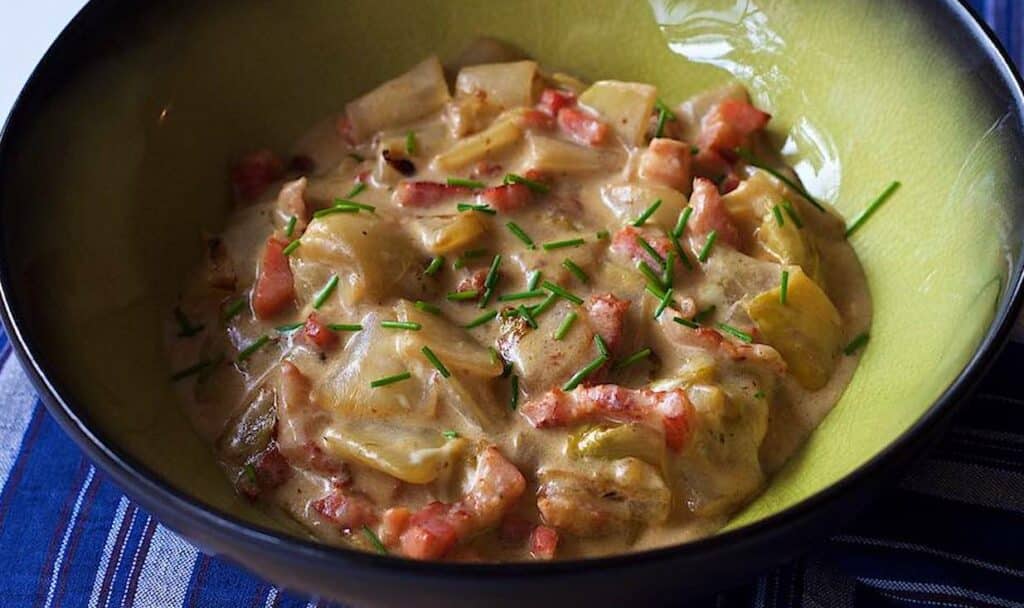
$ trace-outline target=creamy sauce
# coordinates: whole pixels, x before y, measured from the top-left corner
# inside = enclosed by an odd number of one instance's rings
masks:
[[[588,85],[564,75],[547,75],[532,61],[493,63],[494,48],[483,44],[483,65],[462,69],[452,90],[435,58],[353,102],[298,141],[289,164],[267,153],[249,156],[231,173],[239,206],[221,235],[207,239],[208,261],[184,290],[169,341],[174,370],[192,370],[177,380],[189,415],[240,492],[297,521],[325,542],[392,552],[418,558],[505,560],[593,556],[671,544],[711,534],[759,491],[839,399],[858,362],[841,349],[870,325],[871,307],[862,271],[838,220],[768,173],[734,157],[737,144],[771,160],[760,133],[766,119],[736,86],[708,93],[665,112],[661,136],[654,86],[610,81]],[[671,234],[687,204],[692,212],[675,246]],[[644,277],[641,260],[659,275],[673,258],[671,276]],[[570,378],[588,366],[595,369],[575,383]],[[371,382],[396,376],[399,380],[373,388]],[[672,290],[657,314],[666,283]],[[646,253],[638,235],[658,253]]]

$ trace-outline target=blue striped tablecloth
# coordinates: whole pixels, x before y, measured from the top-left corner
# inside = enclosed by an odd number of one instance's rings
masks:
[[[853,608],[883,606],[916,607],[1024,606],[1024,385],[1019,381],[1024,345],[1012,344],[936,450],[853,524],[810,553],[732,591],[690,606]],[[205,555],[142,511],[84,457],[39,403],[0,330],[0,570],[0,606],[174,607],[179,606],[329,606],[324,602],[283,591],[229,563]],[[1024,0],[971,0],[1018,61],[1024,56]]]

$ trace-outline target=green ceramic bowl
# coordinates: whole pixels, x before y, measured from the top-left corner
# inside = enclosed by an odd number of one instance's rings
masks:
[[[0,144],[0,283],[8,329],[51,410],[77,442],[135,498],[174,529],[280,583],[361,603],[605,603],[706,592],[799,551],[866,500],[875,486],[928,442],[995,352],[1020,304],[1022,196],[1021,89],[988,35],[955,1],[899,0],[590,0],[479,2],[468,0],[287,0],[141,3],[93,0],[55,44],[24,91]],[[324,547],[294,536],[237,497],[185,420],[172,393],[159,332],[185,272],[198,262],[197,233],[219,229],[227,211],[226,160],[255,147],[283,148],[315,120],[430,52],[449,57],[480,34],[508,39],[545,64],[591,79],[614,78],[653,82],[666,100],[677,100],[735,77],[749,85],[756,103],[774,114],[770,133],[811,190],[851,218],[893,179],[904,186],[852,239],[866,271],[874,302],[873,336],[851,386],[809,442],[762,495],[717,536],[687,545],[583,562],[478,566],[424,564]]]

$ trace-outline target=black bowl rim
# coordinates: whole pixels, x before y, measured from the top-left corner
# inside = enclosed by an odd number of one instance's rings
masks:
[[[965,398],[998,356],[1020,311],[1024,294],[1024,255],[1019,259],[1008,284],[1009,298],[997,312],[989,329],[969,361],[945,390],[911,426],[876,455],[834,483],[783,510],[749,524],[694,541],[637,552],[592,558],[547,562],[471,563],[424,562],[336,547],[284,534],[274,529],[252,524],[204,503],[162,481],[159,475],[116,446],[103,434],[88,427],[86,421],[75,412],[76,400],[49,378],[26,333],[16,320],[10,268],[5,256],[0,256],[0,317],[16,353],[45,406],[70,437],[136,501],[154,514],[178,512],[204,528],[208,536],[237,536],[272,552],[285,551],[290,557],[315,559],[338,564],[389,569],[396,574],[451,578],[488,576],[494,579],[533,578],[617,568],[685,557],[696,558],[737,545],[757,543],[812,517],[815,512],[837,502],[874,477],[883,475],[883,467],[922,443],[928,431],[940,425]],[[18,96],[0,134],[0,178],[4,174],[17,147],[12,141],[33,113],[28,102],[49,84],[59,84],[63,79],[58,58],[74,52],[79,45],[95,43],[84,34],[104,30],[103,12],[124,6],[119,0],[91,0],[77,13],[45,53]],[[941,9],[950,11],[1009,87],[1018,116],[1024,117],[1024,81],[1013,68],[1011,58],[991,30],[964,0],[942,0]]]

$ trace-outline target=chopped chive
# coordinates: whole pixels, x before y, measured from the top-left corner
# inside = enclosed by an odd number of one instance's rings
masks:
[[[693,210],[692,206],[686,206],[680,213],[675,226],[671,232],[671,236],[677,239],[681,237],[686,227]]]
[[[334,291],[338,285],[339,279],[337,275],[332,275],[331,277],[322,289],[315,297],[313,304],[313,309],[320,309],[323,305]]]
[[[349,153],[348,156],[357,162],[362,162],[365,160],[364,157],[359,154],[355,153]]]
[[[565,391],[570,391],[574,389],[588,376],[594,372],[607,362],[608,357],[604,355],[600,355],[574,374],[561,388]]]
[[[661,282],[666,288],[670,288],[673,284],[674,280],[674,271],[676,252],[671,250],[667,255],[666,259],[661,277]]]
[[[193,375],[201,373],[211,366],[215,362],[208,360],[202,360],[197,363],[172,374],[170,378],[173,383]]]
[[[582,238],[576,238],[574,239],[569,239],[560,241],[556,241],[543,244],[542,246],[544,250],[549,251],[563,248],[576,247],[585,244],[585,240]]]
[[[352,188],[348,193],[345,198],[349,199],[356,196],[366,190],[367,187],[365,183],[360,181],[355,183]]]
[[[447,185],[452,186],[464,187],[472,189],[481,189],[486,187],[485,183],[479,181],[467,179],[450,177],[446,179]]]
[[[761,390],[755,392],[754,395],[753,395],[755,399],[764,399],[765,397],[765,392]]]
[[[478,303],[478,307],[482,309],[487,307],[493,295],[494,291],[492,287],[486,287]]]
[[[487,323],[494,319],[498,314],[496,310],[491,310],[484,313],[472,320],[464,326],[467,329],[472,329],[478,327]]]
[[[433,276],[440,270],[444,263],[445,259],[443,256],[435,256],[430,262],[423,273],[427,276]]]
[[[669,288],[665,291],[664,295],[655,311],[654,316],[657,320],[667,307],[668,307],[672,300],[672,290],[673,289]]]
[[[648,347],[640,350],[630,355],[615,365],[614,369],[618,370],[623,369],[651,356],[653,353],[652,349]]]
[[[683,251],[678,241],[677,237],[672,236],[669,234],[669,239],[674,251],[675,251],[677,257],[686,269],[692,270],[693,266],[687,255]]]
[[[863,225],[875,211],[884,204],[889,197],[900,187],[901,182],[894,181],[873,201],[855,218],[847,229],[845,235],[847,238]]]
[[[380,322],[380,327],[388,329],[399,329],[404,330],[419,331],[422,327],[421,323],[406,321],[397,321],[385,320]]]
[[[445,378],[450,377],[451,373],[444,365],[432,350],[427,346],[423,346],[421,350],[422,353],[427,359],[441,374]]]
[[[500,361],[503,365],[503,362],[497,351],[493,346],[489,346],[488,349],[492,364],[497,365]]]
[[[497,282],[499,276],[498,271],[502,258],[501,254],[497,254],[493,258],[484,282],[484,286],[487,288],[493,288]]]
[[[652,259],[656,260],[658,264],[664,264],[666,259],[645,239],[641,235],[636,235],[636,242]]]
[[[246,297],[241,297],[230,304],[225,311],[223,317],[224,321],[229,321],[240,313],[245,307],[248,301]]]
[[[721,330],[726,332],[746,343],[750,343],[753,341],[753,337],[749,334],[730,325],[723,323],[718,323],[716,326]]]
[[[659,108],[658,111],[656,127],[654,135],[655,138],[659,138],[662,137],[664,131],[664,127],[668,118],[668,114],[664,111]]]
[[[647,282],[645,285],[645,290],[649,292],[653,296],[660,302],[665,296],[665,291],[660,288],[660,286]]]
[[[695,156],[700,154],[700,149],[697,145],[692,145],[690,149],[691,155]]]
[[[275,327],[275,331],[282,333],[286,333],[294,331],[304,326],[305,322],[300,321],[294,323],[282,325]]]
[[[431,303],[426,302],[422,300],[418,300],[414,302],[414,306],[419,310],[429,313],[437,315],[441,314],[441,309],[437,306]]]
[[[175,307],[173,312],[179,327],[178,337],[191,337],[197,334],[204,329],[204,324],[197,324],[193,325],[191,321],[179,307]]]
[[[676,316],[672,318],[674,322],[692,329],[697,329],[701,326],[696,322],[680,317]]]
[[[359,202],[347,199],[340,199],[340,198],[333,201],[335,207],[354,208],[371,212],[376,212],[376,206]]]
[[[787,199],[783,199],[781,203],[786,213],[790,218],[798,229],[803,227],[803,223],[792,204]]]
[[[702,263],[706,262],[710,254],[712,248],[717,237],[717,230],[712,230],[708,233],[706,241],[698,255],[698,260]]]
[[[849,356],[853,354],[867,343],[870,337],[868,332],[864,332],[855,337],[849,344],[844,347],[843,351],[845,355]]]
[[[456,439],[460,437],[459,432],[452,430],[446,430],[442,432],[443,436],[448,439]]]
[[[511,390],[510,401],[510,409],[514,411],[517,409],[519,396],[519,387],[518,376],[514,375],[510,375],[510,386]]]
[[[548,281],[543,281],[542,286],[553,294],[558,296],[571,302],[578,305],[582,305],[583,301],[582,299],[561,287]]]
[[[694,315],[693,320],[698,323],[702,323],[713,315],[716,309],[716,305],[712,305],[707,308],[701,311]]]
[[[556,340],[562,340],[566,335],[578,317],[577,313],[574,311],[570,311],[563,320],[557,329],[553,337]]]
[[[405,138],[405,149],[407,154],[412,155],[416,154],[417,148],[418,148],[416,136],[413,131],[407,131]]]
[[[660,276],[644,261],[639,261],[637,264],[637,268],[645,277],[649,282],[659,288],[659,292],[663,293],[666,287],[662,284]]]
[[[359,208],[352,206],[335,205],[315,212],[313,215],[314,218],[321,218],[330,215],[340,213],[359,213]]]
[[[599,240],[605,240],[609,238],[610,234],[608,230],[601,230],[596,233],[596,238]]]
[[[537,181],[531,180],[516,174],[509,173],[504,177],[503,182],[505,184],[521,184],[527,186],[531,191],[543,194],[550,191],[550,187],[547,185]]]
[[[536,290],[540,282],[543,273],[539,270],[534,270],[529,274],[527,281],[527,290],[530,291]]]
[[[772,206],[772,212],[775,218],[777,225],[781,227],[784,226],[784,219],[782,213],[778,204]]]
[[[364,328],[361,324],[348,324],[338,323],[336,324],[329,324],[326,326],[329,330],[337,332],[360,331]]]
[[[571,259],[567,258],[562,261],[562,266],[575,276],[581,283],[589,283],[589,278],[585,272],[574,262]]]
[[[294,239],[296,240],[291,241],[287,246],[283,248],[282,253],[283,255],[288,256],[292,253],[301,245],[301,241],[298,239]]]
[[[412,378],[411,372],[406,371],[395,375],[385,377],[371,381],[370,384],[371,388],[376,388],[385,386]]]
[[[666,113],[669,116],[670,120],[676,120],[675,114],[671,108],[660,99],[656,99],[655,104],[655,108],[662,112]]]
[[[606,342],[599,334],[594,334],[594,341],[597,347],[600,354],[606,357],[610,357],[610,352]]]
[[[450,301],[464,301],[475,300],[480,296],[480,292],[477,290],[464,290],[466,291],[452,292],[447,293],[446,299]]]
[[[458,212],[476,211],[492,215],[496,215],[497,211],[485,204],[480,204],[458,203],[457,208]]]
[[[297,222],[297,216],[292,215],[289,219],[286,225],[285,230],[285,236],[290,238],[294,232]]]
[[[261,348],[271,341],[271,338],[267,335],[263,335],[237,354],[236,361],[240,363],[248,359]]]
[[[537,317],[554,305],[559,296],[551,292],[545,300],[533,307],[531,311],[534,317]]]
[[[536,321],[530,308],[529,308],[524,305],[520,305],[517,309],[519,314],[532,329],[537,329],[538,325]]]
[[[498,301],[503,302],[513,301],[536,298],[546,296],[547,291],[535,289],[526,291],[502,295],[498,299]]]
[[[657,199],[632,222],[633,227],[640,227],[655,213],[662,203],[662,199]]]
[[[388,550],[375,532],[366,525],[362,525],[362,531],[364,535],[377,552],[383,555],[388,554]]]
[[[825,208],[801,185],[794,182],[784,175],[760,162],[748,151],[741,149],[737,149],[737,154],[749,164],[765,171],[798,193],[814,205],[820,212],[825,212]]]
[[[518,224],[510,221],[505,226],[530,249],[536,249],[536,246],[534,242]]]
[[[789,270],[783,270],[781,274],[780,295],[780,304],[785,305],[787,302],[788,296]]]
[[[476,249],[468,250],[462,253],[460,257],[464,259],[471,259],[485,256],[488,250],[481,248]]]
[[[253,484],[258,484],[258,480],[256,471],[255,467],[251,464],[246,464],[243,468],[243,475],[248,483]]]

